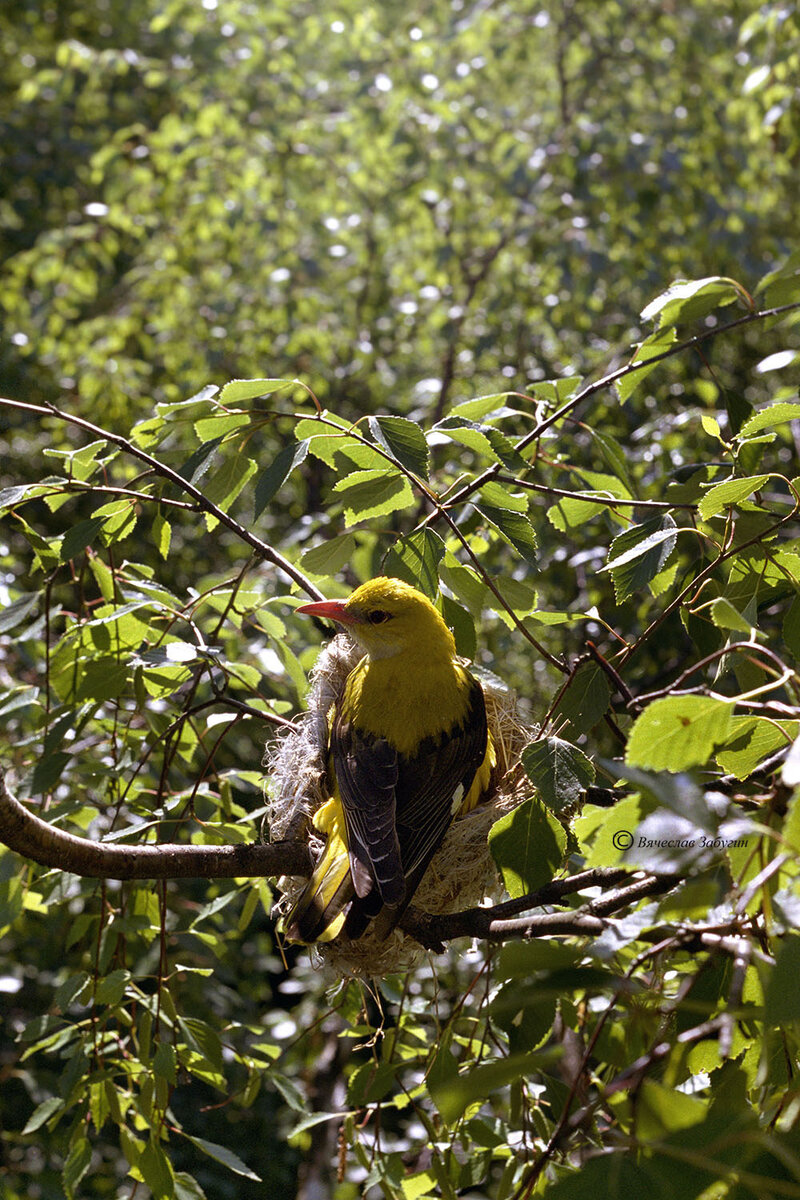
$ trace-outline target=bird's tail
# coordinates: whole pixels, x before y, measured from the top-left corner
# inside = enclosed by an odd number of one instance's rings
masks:
[[[313,818],[313,825],[327,837],[327,844],[311,878],[283,923],[283,931],[288,940],[301,943],[324,942],[333,940],[342,930],[350,903],[354,895],[354,888],[350,870],[341,802],[332,797],[318,809]]]

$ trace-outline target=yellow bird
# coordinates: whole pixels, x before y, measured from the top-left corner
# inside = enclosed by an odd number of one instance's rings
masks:
[[[355,940],[379,914],[376,931],[388,932],[397,922],[413,895],[454,816],[474,808],[488,789],[495,760],[481,685],[457,660],[454,639],[434,605],[420,591],[394,578],[380,577],[361,585],[346,601],[326,601],[299,606],[298,612],[331,619],[344,627],[364,655],[347,677],[342,695],[328,715],[328,800],[314,813],[313,824],[328,840],[314,873],[283,925],[288,939],[301,942],[329,941],[341,934]]]

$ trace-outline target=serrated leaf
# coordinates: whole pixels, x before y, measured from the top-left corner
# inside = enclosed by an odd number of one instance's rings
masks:
[[[570,733],[576,736],[582,733],[587,733],[602,719],[609,707],[611,696],[611,689],[604,671],[596,663],[586,662],[580,666],[570,681],[559,701],[552,719],[553,726],[558,728],[566,719]]]
[[[441,599],[443,619],[452,632],[455,640],[457,653],[468,660],[473,660],[477,649],[477,639],[474,621],[468,610],[447,595],[442,595]]]
[[[210,478],[203,489],[206,499],[224,512],[228,510],[256,470],[256,465],[252,460],[242,455],[229,457]],[[219,520],[207,512],[205,516],[207,529],[212,530]]]
[[[416,423],[405,418],[393,416],[382,416],[368,418],[368,425],[373,437],[391,456],[395,461],[420,478],[427,479],[429,474],[430,456],[429,449],[422,430]]]
[[[716,753],[716,759],[721,769],[741,780],[748,778],[756,768],[778,750],[789,747],[800,732],[800,722],[786,719],[769,719],[753,716],[733,716],[728,737],[719,747]]]
[[[115,1005],[121,1000],[125,992],[131,974],[122,968],[113,971],[99,981],[94,996],[95,1003],[102,1004]]]
[[[152,1066],[155,1073],[165,1079],[171,1084],[175,1084],[177,1080],[177,1055],[173,1045],[162,1040],[158,1045],[154,1054]]]
[[[458,416],[473,420],[479,420],[491,413],[496,413],[503,408],[505,400],[514,393],[503,392],[495,394],[474,398],[454,404],[450,409],[449,416]]]
[[[479,492],[482,502],[493,508],[500,508],[519,513],[528,513],[528,499],[524,495],[516,494],[511,487],[492,481],[490,481],[482,485]]]
[[[537,546],[535,532],[527,515],[521,512],[493,506],[487,500],[483,499],[476,503],[476,508],[510,545],[514,547],[525,561],[534,566],[537,561]]]
[[[514,1081],[528,1076],[542,1064],[542,1053],[535,1051],[518,1054],[513,1054],[482,1065],[471,1067],[467,1074],[457,1074],[445,1080],[433,1082],[428,1079],[431,1096],[444,1122],[450,1124],[458,1120],[470,1105],[478,1101],[484,1101],[489,1093]]]
[[[390,549],[383,560],[382,567],[385,574],[405,581],[416,587],[432,600],[438,595],[438,567],[445,553],[445,545],[440,536],[427,527],[406,537],[399,538]]]
[[[589,521],[606,510],[606,505],[593,501],[584,500],[577,497],[562,497],[553,505],[546,510],[546,515],[551,524],[561,532],[570,534],[578,530]]]
[[[351,560],[356,548],[356,541],[352,533],[346,533],[329,539],[319,545],[304,552],[300,560],[303,570],[316,575],[334,575],[347,563]]]
[[[407,478],[398,471],[368,469],[355,472],[336,483],[333,490],[341,496],[344,504],[346,524],[351,525],[360,521],[410,507],[414,504],[414,494]]]
[[[742,289],[731,279],[713,276],[694,280],[678,280],[646,306],[640,314],[643,321],[658,319],[659,328],[679,325],[705,317],[721,306],[727,305],[743,297]]]
[[[285,379],[266,378],[262,379],[239,379],[233,380],[224,385],[219,396],[220,404],[230,405],[240,403],[277,392],[298,383],[297,379]]]
[[[489,589],[474,569],[457,563],[449,554],[440,567],[440,576],[445,584],[464,605],[473,617],[479,619],[484,608],[491,605],[493,598]]]
[[[259,476],[255,486],[254,507],[254,517],[258,518],[291,474],[306,458],[309,444],[308,440],[302,440],[298,444],[285,446],[270,464]]]
[[[617,601],[621,603],[634,592],[648,585],[665,566],[675,547],[677,539],[677,525],[669,513],[653,518],[626,530],[615,538],[609,551],[609,562],[601,569],[611,573]]]
[[[742,439],[755,435],[764,429],[773,430],[775,426],[795,420],[800,420],[800,403],[781,402],[769,405],[755,413],[742,426],[737,436]]]
[[[630,765],[653,770],[682,771],[694,766],[704,766],[713,755],[717,747],[727,741],[730,733],[733,710],[733,703],[709,697],[691,695],[662,698],[652,702],[636,720],[630,732],[625,760]]]
[[[62,1178],[66,1196],[71,1200],[75,1197],[75,1189],[89,1168],[91,1161],[91,1148],[87,1138],[83,1135],[73,1138],[63,1169]]]
[[[770,477],[767,473],[742,479],[733,479],[712,486],[703,496],[698,506],[698,513],[702,520],[708,520],[726,508],[741,502],[763,487]]]
[[[577,747],[557,737],[548,737],[533,742],[524,748],[521,757],[522,764],[528,776],[536,787],[543,802],[553,811],[558,814],[577,805],[584,791],[595,780],[595,768],[585,754]]]
[[[433,428],[432,433],[445,435],[450,439],[469,448],[480,456],[502,464],[512,471],[526,470],[528,465],[509,439],[494,427],[456,416],[450,416],[437,423]]]
[[[662,355],[676,343],[677,335],[674,329],[668,328],[653,333],[638,345],[629,363],[630,373],[624,375],[616,382],[615,387],[621,402],[625,403],[634,391],[660,363]],[[646,366],[639,364],[650,363]]]
[[[68,530],[61,543],[60,552],[60,558],[62,562],[66,562],[74,558],[90,545],[100,533],[106,518],[94,516],[79,522]]]
[[[153,542],[164,561],[168,558],[171,541],[171,524],[158,512],[153,521]]]
[[[140,1156],[137,1164],[145,1183],[152,1192],[153,1200],[171,1200],[174,1195],[174,1178],[171,1165],[164,1151],[159,1144],[150,1141],[145,1147]]]
[[[246,1165],[239,1157],[226,1147],[184,1132],[188,1140],[209,1157],[221,1163],[234,1173],[257,1182],[261,1182],[261,1178]]]
[[[217,438],[200,446],[178,470],[178,474],[189,483],[196,485],[207,472],[215,459],[217,450],[222,442],[222,438]]]
[[[712,620],[715,626],[721,629],[727,629],[747,633],[751,632],[751,625],[732,603],[724,597],[718,597],[712,604],[710,610]]]
[[[230,433],[251,423],[251,415],[247,412],[239,411],[235,412],[218,412],[213,415],[200,418],[194,424],[194,431],[201,444],[214,439],[222,440]]]
[[[38,1105],[29,1118],[22,1130],[22,1134],[25,1135],[38,1131],[55,1113],[65,1109],[65,1102],[63,1098],[53,1096],[47,1099]]]
[[[488,835],[489,846],[493,859],[501,871],[505,886],[512,898],[522,896],[549,882],[562,863],[566,847],[566,831],[539,798],[532,797],[493,824]]]
[[[23,622],[36,607],[39,601],[39,593],[23,593],[15,600],[0,610],[0,633],[6,633]]]

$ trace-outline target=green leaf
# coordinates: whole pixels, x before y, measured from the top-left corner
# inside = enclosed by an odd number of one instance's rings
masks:
[[[792,935],[785,939],[778,952],[775,965],[770,974],[765,995],[765,1021],[770,1025],[780,1029],[787,1025],[800,1021],[800,988],[796,985],[800,975],[800,936]]]
[[[493,824],[488,835],[491,854],[502,873],[505,886],[512,898],[524,895],[549,882],[562,863],[566,847],[566,832],[561,824],[538,798],[532,797]]]
[[[492,604],[493,598],[489,589],[474,569],[458,564],[452,555],[447,555],[440,568],[440,576],[445,584],[464,605],[475,619],[479,619],[484,608]]]
[[[750,419],[743,424],[737,436],[740,440],[750,437],[765,429],[772,431],[778,425],[787,423],[793,420],[800,420],[800,403],[795,402],[791,403],[786,402],[771,404],[755,413]]]
[[[95,517],[104,517],[104,523],[101,533],[103,543],[107,546],[128,536],[132,533],[137,523],[137,513],[135,503],[130,499],[124,499],[103,506],[96,511]]]
[[[589,732],[603,717],[608,710],[611,697],[611,689],[605,673],[599,665],[587,661],[579,667],[568,684],[557,705],[553,715],[553,723],[556,728],[565,720],[569,723],[570,732],[575,736]]]
[[[661,357],[678,341],[675,329],[667,328],[653,333],[638,345],[630,360],[629,367],[636,368],[621,377],[615,385],[617,393],[622,403],[626,402],[634,391],[661,362]],[[650,365],[638,365],[648,363]]]
[[[220,412],[210,416],[201,418],[194,423],[194,429],[199,441],[203,443],[213,440],[222,440],[231,432],[249,425],[252,419],[249,412]]]
[[[432,433],[445,435],[450,439],[469,448],[481,457],[500,463],[512,471],[527,470],[528,464],[509,439],[493,426],[483,424],[460,417],[450,416],[434,425]]]
[[[602,569],[611,573],[617,601],[621,603],[634,592],[647,586],[665,566],[675,547],[677,539],[677,527],[673,518],[668,514],[652,518],[621,533],[612,543],[607,564]]]
[[[142,1152],[137,1164],[145,1183],[150,1189],[153,1195],[153,1200],[170,1200],[174,1195],[174,1178],[171,1165],[164,1151],[159,1144],[150,1140]]]
[[[477,509],[510,545],[514,547],[525,561],[534,566],[537,561],[537,546],[535,532],[527,515],[521,512],[493,506],[486,499],[476,502]]]
[[[184,1136],[206,1155],[222,1164],[236,1174],[257,1182],[262,1182],[260,1177],[248,1167],[239,1157],[226,1147],[196,1136],[190,1135],[184,1132]]]
[[[385,574],[405,581],[416,587],[432,600],[436,598],[438,591],[438,567],[445,553],[445,545],[440,536],[426,527],[406,537],[399,538],[392,546],[383,560],[382,567]]]
[[[236,498],[256,471],[255,462],[243,455],[234,455],[225,460],[222,465],[210,478],[203,489],[206,499],[226,513]],[[209,530],[213,530],[218,522],[217,518],[206,512],[206,525]]]
[[[389,416],[368,418],[368,426],[374,438],[391,456],[395,461],[421,479],[427,479],[429,474],[430,452],[422,430],[417,424],[403,417]]]
[[[474,621],[468,610],[447,595],[442,595],[441,599],[443,619],[454,635],[457,653],[461,656],[470,660],[474,659],[477,648],[477,639]]]
[[[214,461],[222,439],[217,438],[199,447],[177,471],[183,478],[195,486],[205,475]]]
[[[452,417],[457,416],[478,421],[491,413],[497,413],[502,411],[505,401],[514,393],[506,392],[474,398],[454,404],[451,408],[448,415]]]
[[[167,560],[169,553],[171,538],[171,527],[168,521],[158,512],[154,519],[152,528],[153,538],[153,543],[157,548],[162,559]]]
[[[733,479],[712,486],[703,496],[698,506],[698,513],[702,520],[707,520],[720,512],[725,508],[741,502],[763,487],[770,477],[767,473],[742,479]]]
[[[345,522],[349,525],[374,517],[410,507],[414,504],[414,495],[408,479],[397,470],[358,470],[336,483],[333,490],[341,495],[344,505]]]
[[[306,458],[309,445],[308,440],[304,440],[295,445],[288,445],[281,449],[269,466],[260,474],[255,486],[254,517],[258,518],[291,474]]]
[[[435,1084],[428,1078],[430,1094],[444,1122],[450,1125],[458,1120],[470,1105],[484,1101],[490,1093],[515,1081],[524,1078],[541,1067],[543,1060],[542,1052],[516,1053],[476,1067],[472,1066],[467,1074],[459,1074]]]
[[[719,597],[713,601],[710,610],[711,618],[717,628],[737,631],[750,634],[752,626],[729,600],[723,597]]]
[[[733,716],[728,737],[717,749],[716,758],[721,769],[741,780],[746,779],[763,762],[781,748],[790,746],[800,732],[800,722],[794,720],[751,716]]]
[[[547,737],[531,743],[523,749],[521,760],[526,773],[536,787],[541,798],[548,807],[557,814],[574,807],[580,800],[585,790],[595,780],[595,768],[585,754],[575,746],[557,737]]]
[[[232,405],[275,393],[298,383],[297,379],[285,379],[266,378],[262,379],[236,379],[229,382],[222,388],[219,397],[219,403],[226,405]]]
[[[800,592],[794,597],[785,614],[783,622],[782,634],[785,644],[794,656],[796,660],[800,661]]]
[[[657,320],[659,328],[679,325],[705,317],[721,306],[727,305],[743,297],[742,289],[731,279],[713,276],[694,280],[678,280],[646,306],[640,314],[643,321]]]
[[[76,1194],[74,1190],[78,1185],[88,1170],[91,1163],[91,1147],[86,1136],[79,1135],[73,1138],[64,1166],[62,1174],[62,1180],[68,1200],[74,1200]]]
[[[733,703],[709,697],[690,695],[663,698],[653,701],[636,720],[630,732],[626,754],[626,762],[631,765],[654,770],[681,771],[693,766],[704,766],[713,755],[716,748],[727,741],[730,733]]]
[[[192,1177],[184,1172],[177,1172],[174,1180],[175,1188],[175,1200],[207,1200],[206,1195],[198,1182]]]
[[[22,1136],[35,1132],[49,1120],[54,1114],[63,1110],[66,1106],[63,1097],[50,1097],[39,1104],[27,1121],[22,1131]]]
[[[125,993],[127,985],[131,977],[129,971],[122,969],[116,969],[99,981],[94,997],[97,1004],[117,1005]]]
[[[551,524],[562,533],[573,534],[582,528],[587,522],[606,510],[607,506],[598,502],[585,500],[577,497],[562,497],[553,505],[546,510],[546,515]]]
[[[39,594],[35,592],[22,594],[14,601],[0,609],[0,633],[5,633],[22,623],[37,606],[39,601]]]
[[[330,576],[337,574],[352,558],[356,548],[356,540],[352,533],[346,533],[329,539],[319,545],[304,552],[300,560],[303,570],[315,575]]]
[[[160,1041],[153,1057],[153,1071],[173,1085],[177,1083],[177,1058],[174,1046],[170,1042]]]
[[[65,562],[73,559],[91,544],[103,529],[105,518],[95,516],[79,522],[68,530],[62,541],[60,549],[60,561]]]

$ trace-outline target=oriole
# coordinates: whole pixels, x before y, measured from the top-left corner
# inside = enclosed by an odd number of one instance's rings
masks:
[[[304,604],[296,611],[332,620],[345,627],[364,655],[347,677],[342,695],[328,715],[327,799],[312,817],[315,827],[328,838],[312,877],[283,924],[287,938],[299,942],[329,941],[341,934],[355,940],[380,915],[374,931],[389,932],[409,903],[454,816],[474,808],[487,790],[495,760],[481,685],[457,659],[454,638],[436,608],[420,591],[397,579],[380,577],[363,584],[346,600]]]

